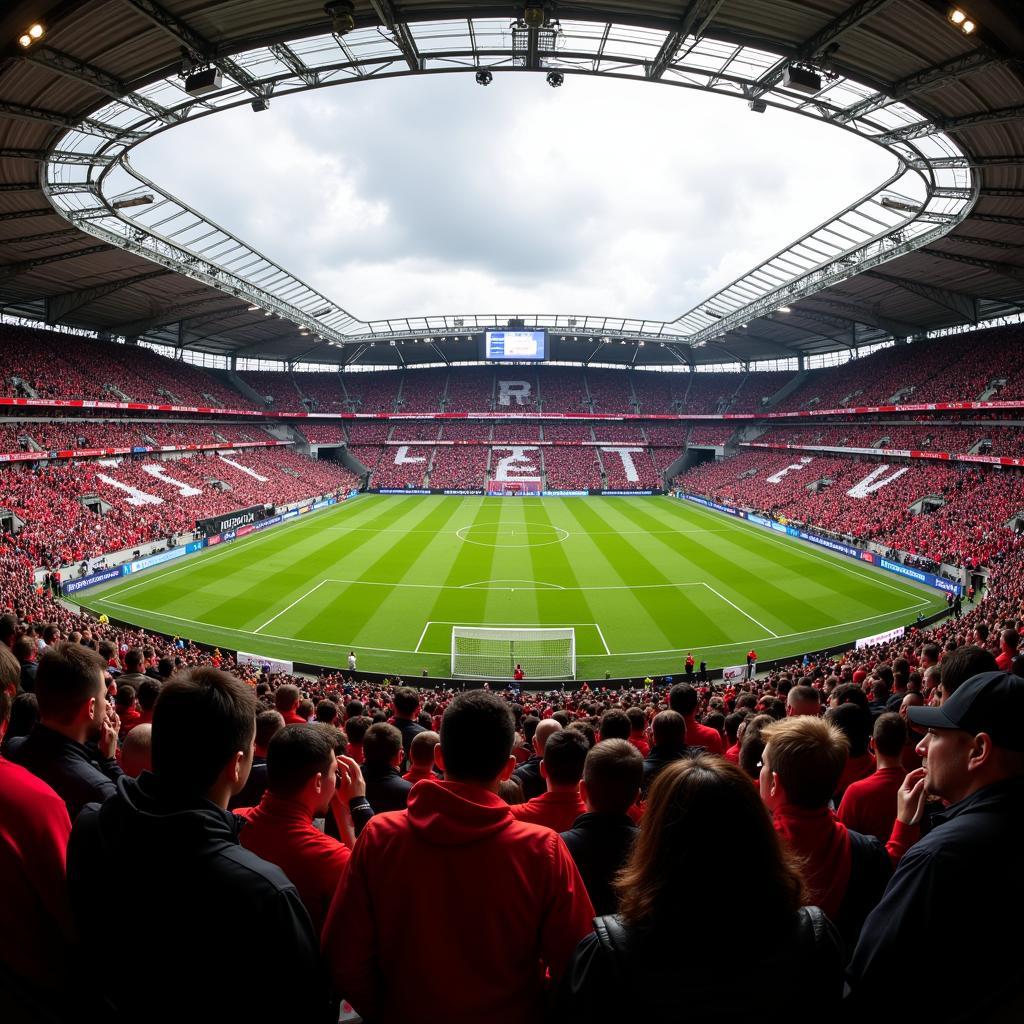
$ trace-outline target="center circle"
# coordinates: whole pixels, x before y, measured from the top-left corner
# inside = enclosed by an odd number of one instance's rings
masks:
[[[522,548],[544,546],[563,542],[570,536],[569,532],[559,527],[544,523],[484,523],[465,526],[456,531],[456,536],[467,543],[496,548]]]

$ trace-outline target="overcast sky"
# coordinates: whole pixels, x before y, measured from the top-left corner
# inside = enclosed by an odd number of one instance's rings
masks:
[[[256,115],[246,106],[170,131],[135,151],[133,162],[141,170],[363,319],[448,313],[563,313],[673,319],[880,182],[894,167],[890,156],[849,133],[777,111],[753,115],[742,102],[670,87],[568,76],[564,87],[551,90],[540,75],[497,75],[490,88],[480,88],[469,75],[434,76],[356,84],[273,101],[270,110]]]

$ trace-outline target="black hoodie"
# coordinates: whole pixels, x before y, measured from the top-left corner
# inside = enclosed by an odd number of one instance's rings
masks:
[[[103,803],[86,806],[75,823],[68,846],[67,873],[73,912],[86,957],[95,956],[97,941],[108,947],[114,935],[130,959],[113,961],[93,974],[122,1019],[180,1024],[191,1019],[268,1022],[325,1020],[329,1005],[322,977],[318,942],[298,893],[280,869],[238,845],[240,819],[204,798],[184,797],[152,773],[144,772],[138,779],[120,778],[116,794]],[[136,877],[134,905],[127,909],[109,887],[112,867],[129,868]]]

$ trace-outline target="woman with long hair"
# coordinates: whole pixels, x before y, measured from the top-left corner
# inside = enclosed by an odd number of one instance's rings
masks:
[[[588,1022],[635,1020],[681,1021],[802,1020],[836,1008],[842,993],[842,952],[837,932],[818,908],[801,907],[804,889],[798,866],[781,843],[757,791],[744,771],[723,758],[705,755],[672,763],[660,773],[650,791],[640,834],[615,884],[619,899],[619,914],[596,918],[593,932],[579,944],[564,980],[560,1020]]]

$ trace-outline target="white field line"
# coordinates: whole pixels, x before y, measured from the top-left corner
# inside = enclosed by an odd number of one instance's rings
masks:
[[[518,590],[529,591],[533,590],[546,591],[552,588],[565,592],[615,591],[624,590],[671,589],[706,586],[703,582],[687,582],[660,584],[619,585],[578,587],[563,587],[553,584],[541,584],[531,587],[491,587],[486,589],[503,591],[507,590],[511,591]],[[479,583],[463,585],[425,584],[411,583],[397,583],[361,580],[333,579],[321,581],[349,585],[383,587],[394,589],[402,588],[436,590],[462,590],[480,586]],[[511,582],[502,580],[497,582]]]
[[[426,634],[430,626],[434,623],[429,619],[426,623],[417,643],[413,653],[420,653],[420,649]]]
[[[461,585],[457,589],[497,589],[552,590],[563,591],[567,588],[556,584],[530,580],[503,579],[478,581]],[[530,586],[515,588],[497,588],[492,585],[499,583],[506,583],[527,584]]]
[[[750,615],[732,601],[727,598],[709,584],[704,583],[704,586],[724,602],[728,604],[736,610],[742,615],[768,633],[774,638],[778,638],[778,634]]]
[[[821,553],[808,549],[804,543],[793,539],[785,540],[774,536],[772,532],[764,530],[760,527],[752,526],[748,528],[741,526],[741,521],[733,520],[723,520],[719,518],[724,513],[718,513],[691,502],[664,496],[676,509],[680,506],[693,509],[714,518],[718,522],[730,522],[734,530],[748,534],[756,530],[756,535],[784,546],[791,551],[797,551],[808,557],[815,558],[833,567],[850,573],[906,596],[916,596],[920,590],[896,586],[880,578],[876,573],[859,571],[841,563],[842,556],[837,555],[832,558],[825,557]]]
[[[104,600],[104,606],[123,609],[136,615],[140,613],[171,621],[189,624],[232,634],[282,640],[292,644],[310,647],[326,647],[369,652],[406,654],[431,653],[400,648],[373,647],[350,641],[342,642],[312,641],[274,634],[257,634],[252,631],[214,624],[161,612],[151,611]],[[673,655],[696,649],[709,651],[764,642],[765,638],[759,637],[713,645],[691,643],[677,648],[656,650],[618,652],[611,657],[637,657],[659,655]],[[789,639],[795,637],[810,636],[821,632],[838,631],[850,626],[892,617],[926,606],[929,602],[921,601],[914,605],[859,619],[808,630],[778,635],[776,639]],[[486,623],[480,625],[505,626],[552,626],[548,622],[531,624],[517,623]],[[453,620],[439,624],[467,625]],[[564,625],[597,625],[593,624],[569,623]]]
[[[325,580],[317,584],[283,609],[254,630],[254,634],[260,633],[265,627],[269,625],[282,615],[314,593],[329,581]]]
[[[610,655],[611,653],[599,624],[595,623],[594,625],[600,638],[601,642],[605,649],[606,655]]]

